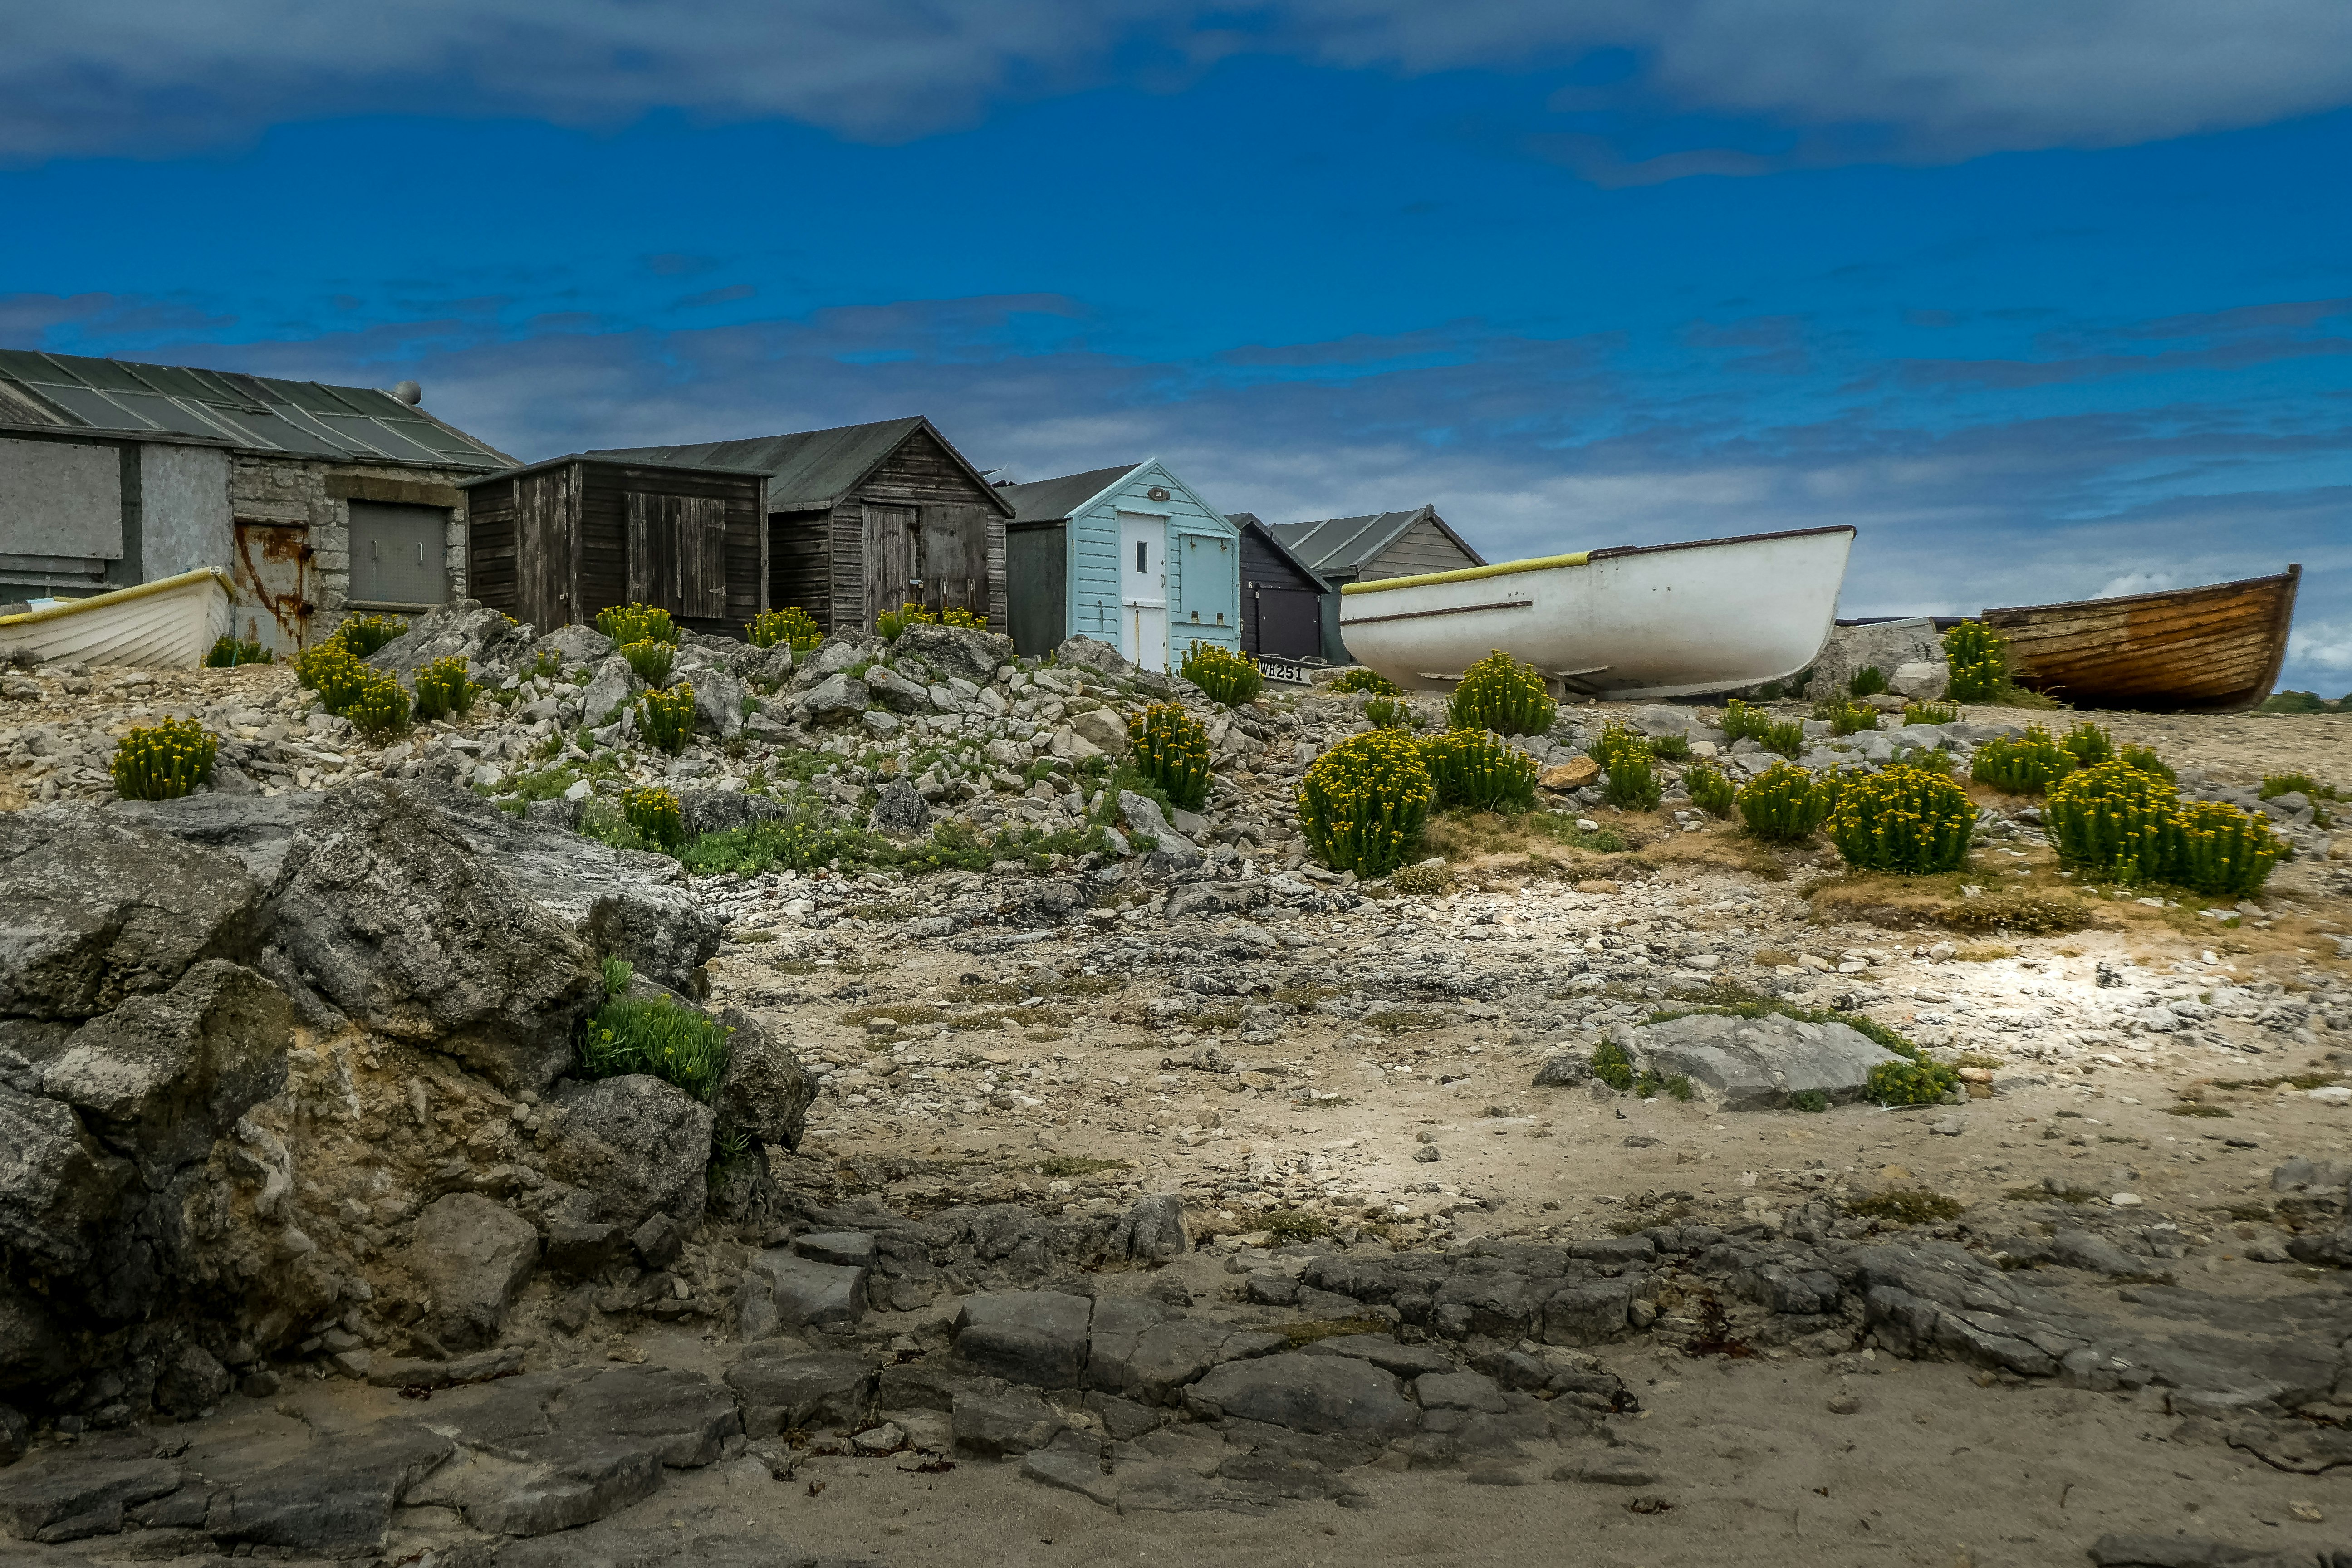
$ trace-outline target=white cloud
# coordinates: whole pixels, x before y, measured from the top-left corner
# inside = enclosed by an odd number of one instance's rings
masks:
[[[1129,77],[1164,84],[1170,71],[1241,51],[1274,51],[1335,66],[1420,73],[1460,68],[1518,68],[1607,47],[1637,51],[1636,100],[1823,132],[1781,160],[1706,151],[1627,166],[1601,147],[1560,154],[1613,182],[1868,157],[1946,159],[2006,149],[2116,145],[2319,111],[2352,100],[2352,7],[2334,0],[1280,0],[1249,13],[1258,28],[1236,33],[1202,0],[425,0],[400,5],[343,0],[83,0],[12,8],[0,53],[0,153],[23,160],[95,150],[154,153],[241,139],[284,119],[363,112],[515,113],[604,126],[663,107],[716,119],[786,117],[884,142],[970,121],[1003,97],[1035,98]]]
[[[2324,670],[2331,672],[2352,672],[2352,620],[2322,622],[2300,626],[2290,638],[2290,665],[2310,670]]]
[[[2168,573],[2126,572],[2112,578],[2089,597],[2095,599],[2106,599],[2162,591],[2175,586],[2175,576]]]

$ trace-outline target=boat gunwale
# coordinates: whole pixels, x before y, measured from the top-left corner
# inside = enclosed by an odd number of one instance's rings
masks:
[[[1992,616],[2023,616],[2096,606],[2103,610],[2160,602],[2180,602],[2193,596],[2277,585],[2291,589],[2300,577],[2300,563],[2291,563],[2286,572],[2252,578],[2105,598],[2053,602],[2030,605],[1987,607],[1979,617],[1988,622]]]
[[[122,604],[194,584],[199,579],[211,577],[234,597],[235,586],[229,576],[215,568],[199,568],[190,572],[45,607],[0,617],[0,631],[36,625],[100,607]]]
[[[1616,546],[1431,574],[1423,574],[1341,584],[1342,596],[1404,587],[1467,581],[1515,574],[1590,564],[1607,559],[1835,533],[1855,536],[1854,525],[1829,525],[1819,527],[1643,546]]]

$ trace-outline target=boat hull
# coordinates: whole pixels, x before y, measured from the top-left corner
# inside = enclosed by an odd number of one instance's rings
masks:
[[[1987,610],[1981,618],[2008,637],[2012,678],[2020,684],[2080,706],[2201,710],[2239,709],[2259,704],[2271,691],[2284,659],[2300,574],[2299,564],[2273,576],[2116,598]]]
[[[1470,664],[1496,649],[1533,665],[1567,693],[1622,699],[1667,698],[1738,689],[1794,676],[1814,661],[1830,635],[1854,530],[1840,527],[1659,546],[1625,547],[1427,576],[1347,584],[1341,597],[1341,634],[1351,658],[1411,690],[1447,691]]]
[[[201,570],[0,619],[0,658],[27,651],[45,662],[76,661],[90,665],[164,668],[196,668],[232,625],[231,583],[217,571]]]

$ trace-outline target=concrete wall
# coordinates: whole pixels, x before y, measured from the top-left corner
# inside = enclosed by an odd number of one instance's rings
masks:
[[[350,500],[378,500],[397,504],[444,503],[451,508],[445,538],[450,597],[467,595],[463,495],[450,487],[478,475],[478,469],[439,469],[341,463],[291,457],[241,455],[234,457],[229,486],[233,519],[304,525],[311,550],[310,598],[318,606],[304,637],[311,643],[331,632],[350,614],[351,579]],[[249,612],[240,604],[240,623]]]
[[[147,444],[139,448],[142,579],[150,581],[203,568],[230,572],[234,557],[233,514],[230,500],[231,459],[226,451],[210,447]]]
[[[124,553],[122,458],[117,447],[61,441],[0,439],[0,554],[67,560],[118,561]]]

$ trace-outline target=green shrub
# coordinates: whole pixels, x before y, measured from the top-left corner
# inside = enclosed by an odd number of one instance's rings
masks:
[[[218,747],[217,737],[194,719],[168,719],[156,724],[131,728],[119,741],[110,768],[118,795],[123,799],[155,800],[179,798],[211,780]]]
[[[1649,743],[1651,754],[1657,759],[1678,762],[1686,760],[1691,754],[1691,744],[1685,733],[1675,733],[1651,739]]]
[[[1726,705],[1721,728],[1729,741],[1734,742],[1744,738],[1755,738],[1760,742],[1774,721],[1769,710],[1745,702],[1738,699],[1731,699]]]
[[[412,704],[407,691],[397,679],[388,675],[378,675],[364,683],[342,712],[357,732],[378,744],[409,729]]]
[[[1440,810],[1459,809],[1491,811],[1510,807],[1523,809],[1533,805],[1538,769],[1532,758],[1483,731],[1453,730],[1420,742],[1420,757],[1435,787],[1434,807]]]
[[[1728,821],[1736,810],[1737,789],[1718,769],[1705,763],[1695,763],[1685,770],[1682,781],[1695,805],[1711,816]]]
[[[1404,694],[1402,687],[1369,668],[1358,667],[1345,670],[1322,686],[1324,690],[1334,694],[1364,693],[1392,698],[1401,697]]]
[[[1952,753],[1939,747],[1930,747],[1906,750],[1900,758],[1901,763],[1949,779],[1954,774],[1955,763]]]
[[[1537,669],[1496,650],[1467,668],[1449,704],[1451,726],[1457,729],[1487,730],[1505,735],[1538,735],[1549,730],[1558,712],[1544,679]]]
[[[2183,806],[2177,818],[2175,879],[2202,894],[2247,898],[2260,890],[2276,863],[2289,854],[2289,845],[2261,817],[2223,802],[2193,802]]]
[[[691,739],[695,725],[695,689],[689,682],[681,681],[667,690],[649,690],[640,699],[638,706],[638,728],[650,742],[674,756],[683,752]]]
[[[1951,780],[1917,768],[1894,765],[1874,775],[1862,775],[1844,781],[1826,824],[1828,834],[1848,864],[1858,868],[1916,876],[1954,870],[1965,864],[1976,811],[1964,790]]]
[[[1625,810],[1654,811],[1663,797],[1663,787],[1656,776],[1647,746],[1622,749],[1614,756],[1605,776],[1603,795],[1607,803]]]
[[[1943,725],[1958,721],[1960,716],[1959,709],[1949,702],[1906,702],[1904,711],[1905,722],[1927,725]]]
[[[1864,1089],[1869,1098],[1882,1106],[1906,1106],[1936,1103],[1947,1098],[1958,1081],[1957,1068],[1929,1059],[1923,1055],[1908,1060],[1881,1063],[1870,1068]]]
[[[1847,688],[1850,695],[1856,699],[1885,693],[1889,689],[1886,675],[1877,666],[1864,666],[1857,669],[1849,679]]]
[[[1620,753],[1637,752],[1647,758],[1651,753],[1651,743],[1643,734],[1623,723],[1612,721],[1605,724],[1587,745],[1587,752],[1605,770],[1612,768]]]
[[[621,994],[628,989],[634,977],[634,965],[628,961],[614,956],[608,956],[600,961],[600,978],[604,993],[607,1000]]]
[[[271,662],[271,658],[259,642],[240,640],[230,635],[225,635],[217,639],[204,659],[205,668],[233,668],[243,665]]]
[[[2087,767],[2115,760],[2116,752],[2112,734],[2095,722],[2085,721],[2075,723],[2058,742],[2074,759],[2078,767]]]
[[[2265,775],[2258,791],[2259,797],[2265,800],[2290,794],[2303,794],[2315,807],[2315,822],[2319,827],[2333,826],[2330,815],[2321,803],[2343,800],[2344,796],[2335,787],[2322,784],[2314,775],[2302,772]]]
[[[1324,753],[1307,769],[1297,795],[1301,829],[1313,854],[1333,870],[1353,870],[1364,880],[1381,877],[1406,862],[1416,844],[1436,791],[1415,742],[1397,731],[1381,730],[1349,738]]]
[[[1812,715],[1816,720],[1826,720],[1831,723],[1833,735],[1840,736],[1875,731],[1879,728],[1879,714],[1875,710],[1843,700],[1831,700],[1815,704]]]
[[[621,797],[622,813],[628,826],[644,838],[673,851],[686,841],[687,832],[679,800],[672,791],[658,786],[625,789]]]
[[[761,611],[746,627],[749,641],[755,647],[771,647],[781,642],[789,645],[797,655],[815,647],[822,641],[823,635],[813,616],[803,607],[789,606],[784,608]]]
[[[673,644],[650,638],[620,645],[618,651],[635,673],[649,687],[658,689],[667,686],[675,651]]]
[[[961,628],[986,630],[985,618],[959,607],[944,607],[935,610],[919,604],[908,604],[877,616],[875,630],[887,641],[895,641],[907,627],[919,624],[943,625]]]
[[[2263,700],[2259,710],[2267,713],[2292,714],[2326,712],[2336,710],[2337,705],[2331,704],[2315,692],[2289,690],[2273,693]]]
[[[2131,767],[2160,777],[2168,782],[2176,781],[2177,775],[2174,769],[2160,757],[2153,749],[2137,745],[2125,745],[2119,752],[2117,760]]]
[[[2179,830],[2177,791],[2170,780],[2119,761],[2082,769],[2052,788],[2042,808],[2046,835],[2063,860],[2078,871],[2105,879],[2127,882],[2165,877],[2177,858]]]
[[[358,658],[362,660],[409,630],[409,623],[401,618],[371,616],[348,617],[333,633],[331,640],[341,643]]]
[[[374,674],[341,642],[329,639],[303,651],[294,662],[299,684],[318,693],[322,706],[329,712],[341,714]]]
[[[1378,729],[1409,730],[1419,727],[1417,717],[1403,700],[1381,697],[1373,697],[1367,700],[1363,707],[1365,720]]]
[[[1629,1091],[1635,1086],[1636,1075],[1631,1058],[1622,1047],[1613,1042],[1604,1039],[1594,1049],[1591,1063],[1592,1074],[1597,1079],[1620,1091]]]
[[[2022,795],[2040,794],[2076,768],[2074,755],[2053,738],[2045,727],[2037,724],[2026,726],[2021,740],[1999,739],[1979,745],[1975,753],[1970,774],[1977,781],[2006,794]]]
[[[2009,682],[2009,660],[2007,638],[1991,627],[1979,621],[1965,621],[1945,633],[1943,642],[1950,672],[1947,691],[1948,700],[1956,703],[1984,703],[1997,700]]]
[[[1764,748],[1792,761],[1804,752],[1806,741],[1803,723],[1799,721],[1769,721],[1759,740]]]
[[[1135,767],[1166,794],[1172,805],[1196,812],[1205,805],[1212,782],[1212,751],[1205,726],[1175,703],[1153,704],[1128,720]]]
[[[1216,644],[1192,642],[1181,662],[1179,673],[1213,700],[1232,708],[1249,701],[1261,695],[1265,685],[1264,676],[1252,660]]]
[[[634,603],[625,605],[609,606],[598,612],[594,620],[599,631],[620,646],[651,639],[677,646],[682,636],[667,610]]]
[[[642,1073],[664,1079],[698,1100],[708,1102],[724,1077],[729,1056],[728,1030],[698,1009],[678,1005],[666,997],[638,998],[621,996],[608,1000],[588,1023],[578,1051],[578,1069],[582,1079],[595,1079]]]
[[[1780,763],[1757,776],[1737,793],[1736,805],[1749,832],[1758,837],[1779,842],[1795,842],[1804,839],[1825,821],[1834,799],[1808,771],[1790,763]]]
[[[431,661],[415,673],[415,712],[424,719],[437,719],[469,712],[481,689],[468,679],[467,658],[461,655],[453,655]]]

